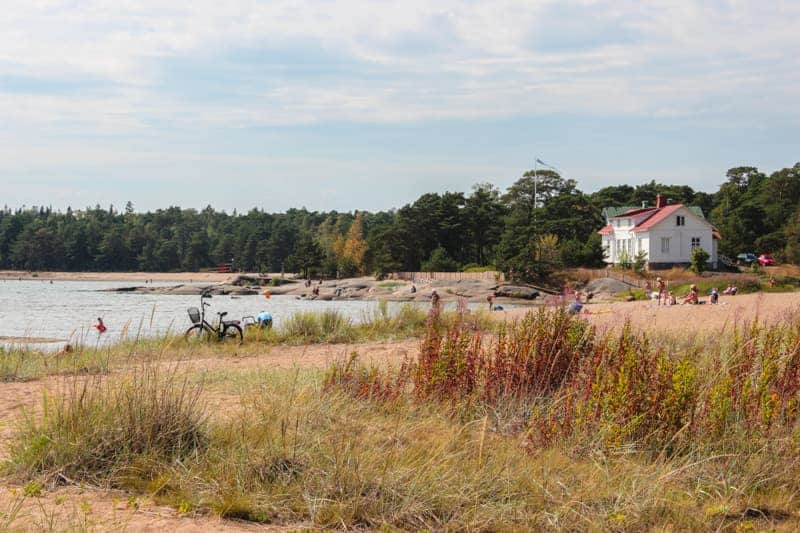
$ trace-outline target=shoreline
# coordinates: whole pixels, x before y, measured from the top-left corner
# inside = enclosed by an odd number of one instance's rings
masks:
[[[241,273],[193,272],[60,272],[44,271],[40,272],[26,271],[0,270],[0,280],[34,280],[57,281],[95,281],[118,282],[138,282],[145,283],[145,281],[186,283],[201,282],[219,283],[232,279]],[[255,276],[259,274],[249,274]]]

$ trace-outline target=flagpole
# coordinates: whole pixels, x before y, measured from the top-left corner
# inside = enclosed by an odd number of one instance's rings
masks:
[[[537,181],[538,183],[537,168],[538,158],[535,158],[534,165],[534,209],[538,208],[538,198]]]

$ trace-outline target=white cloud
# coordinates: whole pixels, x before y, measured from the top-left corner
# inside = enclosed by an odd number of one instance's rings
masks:
[[[323,121],[405,122],[432,119],[467,119],[552,113],[629,114],[643,116],[726,114],[733,105],[738,112],[798,114],[794,101],[797,85],[800,7],[796,2],[724,1],[712,2],[674,1],[642,2],[634,0],[554,2],[440,0],[392,2],[372,1],[187,1],[96,1],[62,1],[17,2],[0,12],[0,77],[24,77],[31,82],[90,80],[100,87],[74,94],[57,91],[0,91],[0,114],[23,129],[52,125],[56,127],[137,130],[159,120],[194,127],[214,127],[313,123]],[[260,74],[247,94],[239,94],[236,75],[228,82],[233,98],[198,102],[176,95],[160,78],[164,60],[201,62],[212,74],[217,67],[224,77],[228,55],[241,49],[260,50],[285,67],[283,75],[267,85],[257,57],[237,70],[238,74]],[[351,64],[350,68],[321,82],[294,70],[292,50],[317,49]]]

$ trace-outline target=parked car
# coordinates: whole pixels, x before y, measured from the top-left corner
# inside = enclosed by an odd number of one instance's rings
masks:
[[[761,254],[757,259],[759,264],[763,266],[771,266],[775,264],[775,260],[772,256],[771,254]]]
[[[758,260],[757,256],[753,253],[742,253],[737,255],[737,262],[741,264],[745,264],[750,265]]]

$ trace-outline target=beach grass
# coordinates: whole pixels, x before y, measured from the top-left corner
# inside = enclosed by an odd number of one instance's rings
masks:
[[[201,343],[187,343],[180,333],[167,332],[152,336],[143,336],[135,327],[120,341],[110,344],[79,342],[56,351],[44,351],[21,344],[0,348],[0,382],[28,381],[51,375],[71,374],[82,375],[107,374],[114,368],[145,361],[183,360],[222,357],[235,357],[262,354],[265,347],[397,341],[418,337],[424,332],[429,310],[413,304],[404,304],[391,311],[385,301],[380,303],[373,310],[363,313],[359,321],[353,320],[337,310],[311,311],[300,311],[292,315],[279,326],[267,329],[249,328],[245,330],[243,343],[210,341]],[[488,330],[497,327],[490,314],[484,310],[472,311],[462,308],[441,313],[443,323],[453,324],[457,320],[467,320],[474,328]]]
[[[126,373],[92,376],[66,375],[61,394],[48,395],[13,435],[5,474],[18,483],[39,483],[44,491],[55,483],[83,483],[120,488],[174,507],[186,515],[210,515],[262,523],[318,528],[461,531],[566,530],[795,530],[799,524],[800,474],[798,415],[800,411],[800,319],[794,315],[777,324],[741,323],[716,345],[688,339],[652,338],[629,329],[601,335],[581,319],[557,310],[541,309],[491,334],[473,329],[466,320],[447,322],[436,316],[428,317],[418,355],[395,367],[365,365],[356,354],[325,369],[235,370],[194,371],[157,362],[131,365]],[[226,409],[211,409],[212,399]]]

